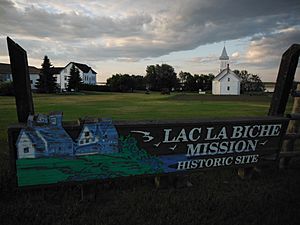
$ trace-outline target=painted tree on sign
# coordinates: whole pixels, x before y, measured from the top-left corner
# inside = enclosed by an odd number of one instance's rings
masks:
[[[51,66],[50,60],[47,55],[46,55],[42,64],[41,63],[42,68],[41,70],[39,79],[37,81],[36,87],[38,92],[43,93],[53,93],[57,91],[56,77],[52,76],[54,75],[50,73],[50,69],[52,65]]]
[[[75,64],[73,64],[70,70],[70,75],[68,81],[68,89],[67,87],[68,91],[69,91],[73,90],[77,92],[78,90],[79,92],[80,86],[82,84],[82,80],[80,76],[79,71],[74,65]]]

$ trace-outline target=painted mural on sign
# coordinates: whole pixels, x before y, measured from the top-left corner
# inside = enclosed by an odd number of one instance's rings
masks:
[[[30,116],[26,127],[20,130],[15,144],[17,153],[17,158],[16,162],[18,185],[23,186],[41,185],[77,181],[96,180],[137,175],[170,173],[201,169],[238,166],[256,164],[265,156],[271,156],[279,150],[282,136],[285,131],[288,122],[286,119],[276,120],[263,119],[252,121],[217,121],[213,123],[208,122],[152,124],[143,125],[139,124],[114,124],[110,119],[100,119],[96,122],[83,124],[75,128],[75,134],[62,127],[62,113],[51,113],[47,115]]]
[[[106,119],[102,119],[95,123],[90,123],[84,124],[77,138],[73,139],[62,126],[62,113],[52,113],[49,115],[42,115],[30,116],[28,119],[27,127],[21,130],[16,143],[17,155],[18,158],[16,162],[17,168],[18,186],[25,186],[49,184],[64,182],[104,179],[125,176],[145,174],[162,173],[161,161],[156,157],[150,156],[144,149],[139,149],[136,141],[132,136],[124,137],[119,137],[118,133],[111,120]]]

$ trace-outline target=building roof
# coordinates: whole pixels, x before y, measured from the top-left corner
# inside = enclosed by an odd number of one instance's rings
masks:
[[[11,74],[11,68],[10,64],[4,63],[0,63],[0,74]],[[33,66],[28,66],[29,72],[29,74],[38,74],[40,73],[40,69],[37,68]]]
[[[97,74],[92,68],[85,64],[78,63],[74,62],[70,62],[72,63],[82,71],[82,72],[87,73],[91,70],[93,74]]]
[[[241,80],[241,78],[237,75],[231,70],[230,71],[229,65],[227,68],[222,70],[213,80],[215,81],[219,81],[225,77],[226,76],[230,74],[231,74],[237,78],[239,80]]]
[[[89,123],[84,124],[84,126],[78,137],[77,141],[82,137],[84,129],[84,128],[88,128],[89,131],[94,135],[103,135],[105,134],[110,135],[114,135],[118,136],[118,134],[111,120],[105,120],[105,119],[99,122],[95,123],[93,123],[89,124]]]
[[[22,129],[19,136],[17,141],[16,144],[18,144],[23,133],[25,133],[29,139],[30,139],[33,144],[34,142],[35,147],[37,151],[43,151],[45,150],[45,146],[43,140],[39,137],[34,129],[30,128],[25,128],[27,129]]]
[[[71,138],[63,128],[55,127],[49,128],[51,127],[35,127],[35,130],[39,132],[42,136],[48,143],[52,142],[56,143],[60,143],[73,142],[73,141]]]
[[[221,56],[220,55],[219,60],[229,60],[229,55],[228,57],[227,52],[225,47],[224,45]]]
[[[51,75],[58,74],[61,72],[62,69],[63,71],[64,67],[51,67],[50,69],[50,73]]]

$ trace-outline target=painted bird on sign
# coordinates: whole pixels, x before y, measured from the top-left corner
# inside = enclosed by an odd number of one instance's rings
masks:
[[[142,131],[131,131],[131,133],[138,133],[144,135],[142,137],[144,142],[149,142],[153,140],[154,138],[154,137],[150,135],[150,132]]]
[[[170,150],[174,151],[176,149],[177,145],[174,146],[169,148]]]

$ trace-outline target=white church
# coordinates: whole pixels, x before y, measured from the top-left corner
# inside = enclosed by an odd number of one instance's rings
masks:
[[[213,79],[212,86],[212,94],[215,95],[240,95],[240,86],[241,80],[238,75],[235,74],[229,67],[229,57],[227,54],[225,46],[224,47],[221,56],[219,57],[220,63],[220,71],[218,75]]]

